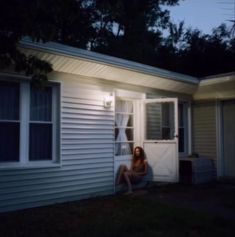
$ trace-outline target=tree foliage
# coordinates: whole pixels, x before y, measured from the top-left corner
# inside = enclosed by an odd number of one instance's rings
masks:
[[[214,29],[212,35],[204,34],[199,30],[188,29],[181,33],[181,35],[176,42],[171,40],[172,36],[170,35],[168,38],[168,44],[162,47],[167,47],[166,48],[163,54],[159,55],[159,60],[164,60],[164,65],[162,65],[164,68],[199,77],[203,77],[209,75],[229,72],[234,71],[235,63],[234,38],[232,38],[229,29],[223,24],[218,27]]]
[[[203,34],[200,30],[194,29],[185,29],[183,21],[177,25],[170,21],[170,12],[163,6],[173,6],[180,3],[180,0],[69,0],[9,0],[0,2],[0,68],[6,68],[13,64],[15,70],[24,72],[36,80],[46,80],[48,72],[52,71],[52,65],[49,64],[30,55],[26,55],[21,52],[18,47],[18,43],[23,37],[28,36],[34,41],[54,41],[73,46],[91,50],[175,71],[201,77],[207,75],[226,72],[235,70],[235,40],[232,36],[231,31],[224,25],[215,28],[211,35]],[[167,36],[163,31],[169,31]]]
[[[28,75],[32,75],[32,78],[36,80],[46,80],[48,72],[52,71],[52,65],[44,61],[30,55],[28,56],[21,52],[18,47],[18,42],[25,37],[29,37],[34,41],[55,41],[79,47],[86,48],[87,42],[93,31],[92,22],[92,12],[91,7],[88,1],[78,0],[8,0],[0,2],[0,68],[6,68],[13,64],[15,71],[23,71]]]

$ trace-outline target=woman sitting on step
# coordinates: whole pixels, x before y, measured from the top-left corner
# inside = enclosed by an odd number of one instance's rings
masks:
[[[126,193],[127,194],[131,194],[133,193],[132,188],[132,184],[135,184],[140,183],[143,178],[147,173],[148,165],[146,159],[145,161],[144,149],[138,146],[136,148],[135,146],[133,157],[131,164],[131,168],[129,170],[126,165],[121,165],[119,168],[118,176],[117,177],[116,184],[118,185],[124,182],[127,184],[128,190]]]

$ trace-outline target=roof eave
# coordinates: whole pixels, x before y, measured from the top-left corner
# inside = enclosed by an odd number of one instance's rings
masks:
[[[200,81],[198,78],[166,70],[139,63],[111,56],[105,55],[98,53],[72,47],[63,45],[58,43],[51,42],[43,43],[38,42],[38,43],[33,42],[30,40],[25,40],[25,39],[20,42],[20,47],[34,49],[42,50],[49,53],[55,53],[55,54],[69,57],[73,57],[89,61],[102,63],[103,64],[118,67],[124,69],[131,70],[137,72],[168,79],[180,82],[188,83],[198,85]]]

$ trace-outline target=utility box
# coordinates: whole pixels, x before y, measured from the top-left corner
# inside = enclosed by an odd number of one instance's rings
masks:
[[[201,157],[197,158],[184,158],[180,159],[179,165],[179,169],[180,183],[187,184],[201,184],[211,182],[215,180],[216,178],[216,172],[213,160],[205,158],[199,158]]]

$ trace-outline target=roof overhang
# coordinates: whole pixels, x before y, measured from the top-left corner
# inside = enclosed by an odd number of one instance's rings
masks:
[[[197,91],[193,96],[194,100],[201,100],[222,99],[228,99],[235,98],[235,72],[231,72],[231,73],[219,75],[211,76],[204,79],[200,81],[199,86]]]
[[[44,43],[34,43],[29,40],[23,40],[19,46],[22,51],[28,55],[33,55],[39,58],[47,61],[52,64],[54,71],[72,74],[101,79],[134,85],[181,93],[192,95],[197,89],[200,80],[197,78],[177,73],[130,61],[97,53],[68,46],[52,42]]]

